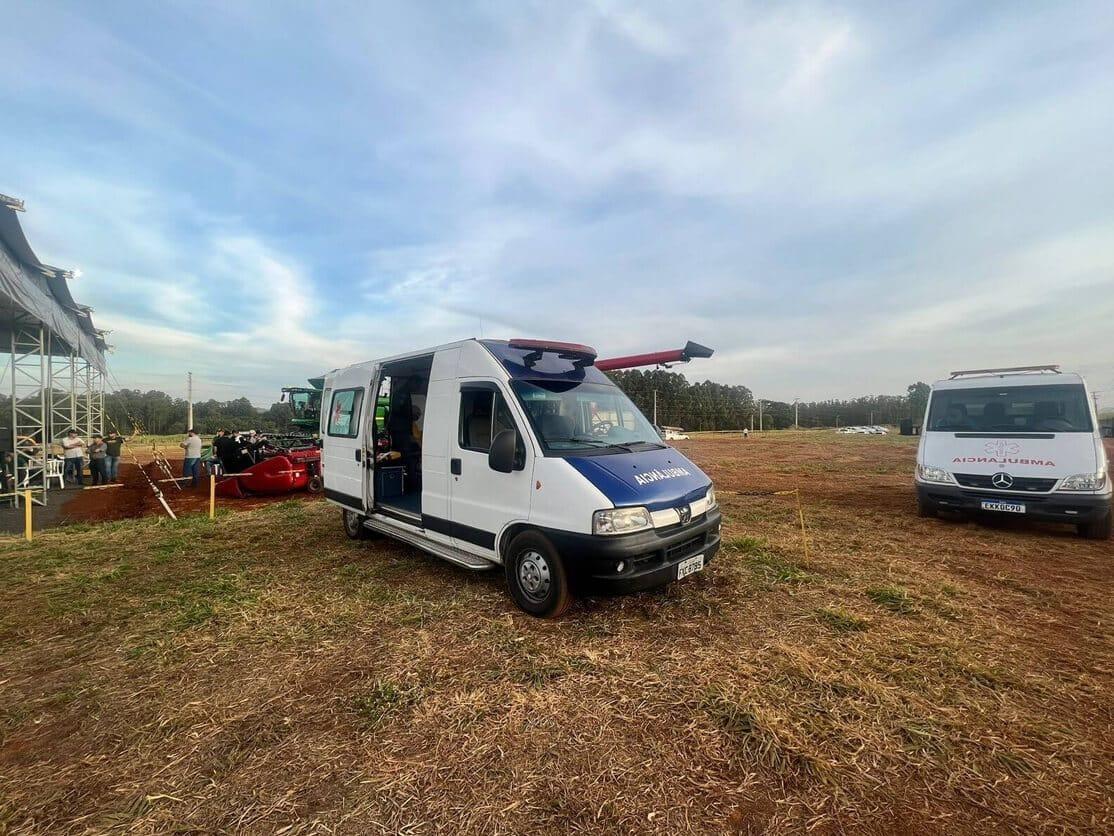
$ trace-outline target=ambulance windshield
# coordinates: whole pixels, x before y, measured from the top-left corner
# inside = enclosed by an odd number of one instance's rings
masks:
[[[563,380],[531,380],[522,379],[511,382],[515,393],[524,408],[537,435],[547,452],[558,453],[598,451],[613,452],[629,451],[633,445],[645,450],[644,444],[663,448],[661,437],[626,395],[615,385]]]
[[[1083,386],[1076,384],[1056,384],[948,389],[937,390],[932,395],[928,424],[928,431],[1000,433],[1033,432],[1051,433],[1064,432],[1092,432],[1089,404]]]

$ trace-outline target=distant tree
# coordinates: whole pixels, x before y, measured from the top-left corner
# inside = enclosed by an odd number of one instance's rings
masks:
[[[923,382],[917,382],[907,386],[907,398],[909,413],[909,417],[916,423],[920,422],[923,418],[928,401],[930,392],[930,386]]]

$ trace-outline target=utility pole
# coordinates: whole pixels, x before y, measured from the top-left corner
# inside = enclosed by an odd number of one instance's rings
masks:
[[[758,402],[759,410],[759,431],[762,432],[763,430],[763,402],[760,398]]]
[[[799,430],[799,406],[800,400],[798,396],[794,400],[794,429]]]
[[[187,430],[193,427],[193,395],[192,372],[187,372]]]
[[[656,428],[658,425],[658,390],[654,389],[653,392],[653,423]]]
[[[872,427],[874,423],[874,411],[870,409],[870,416],[869,423]]]

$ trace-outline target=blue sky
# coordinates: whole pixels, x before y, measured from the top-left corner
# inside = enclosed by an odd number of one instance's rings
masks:
[[[1114,10],[1110,3],[928,3],[916,4],[564,2],[314,3],[257,2],[11,2],[4,4],[0,191],[26,200],[25,228],[41,259],[83,271],[72,288],[116,346],[110,362],[120,384],[182,393],[185,370],[194,370],[201,398],[246,394],[264,406],[280,388],[327,368],[470,336],[539,336],[592,343],[606,355],[664,348],[692,339],[717,348],[716,357],[684,370],[691,377],[746,384],[766,398],[805,399],[895,392],[958,367],[1054,362],[1084,372],[1114,406]]]

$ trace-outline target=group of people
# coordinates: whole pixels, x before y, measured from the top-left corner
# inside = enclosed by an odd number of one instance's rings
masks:
[[[119,463],[126,438],[114,432],[107,435],[95,434],[88,444],[75,429],[70,429],[61,442],[63,453],[63,481],[83,488],[85,462],[87,454],[91,482],[93,486],[119,482]]]

